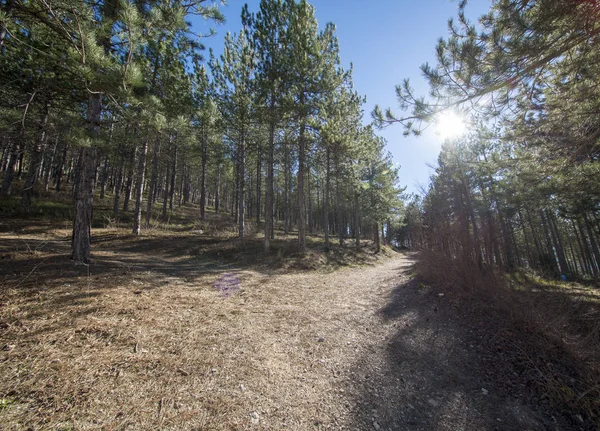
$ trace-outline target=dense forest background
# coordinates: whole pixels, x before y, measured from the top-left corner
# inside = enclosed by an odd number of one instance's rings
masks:
[[[229,212],[235,219],[240,239],[262,230],[267,254],[276,224],[285,232],[298,231],[298,251],[306,250],[306,233],[325,232],[325,247],[329,247],[329,233],[335,233],[342,244],[347,236],[375,238],[379,248],[380,234],[390,238],[392,219],[397,222],[401,205],[397,173],[383,142],[363,120],[363,98],[352,87],[352,71],[341,68],[334,24],[328,24],[320,31],[311,5],[305,1],[261,1],[259,12],[242,11],[243,31],[226,36],[224,52],[203,54],[201,40],[205,35],[194,34],[187,19],[194,14],[217,22],[224,20],[217,6],[204,1],[151,2],[143,1],[70,2],[9,1],[2,1],[1,66],[3,71],[2,100],[2,196],[21,194],[21,209],[27,213],[40,190],[73,188],[75,203],[72,249],[74,261],[89,262],[93,198],[114,197],[114,217],[133,208],[132,232],[138,234],[155,220],[167,220],[174,205],[198,204],[200,218],[204,221],[208,205],[218,212]]]
[[[432,181],[424,196],[414,197],[407,206],[401,242],[407,246],[424,248],[433,260],[458,263],[464,276],[473,269],[513,271],[526,268],[553,278],[597,278],[600,272],[599,224],[600,182],[600,89],[597,82],[600,72],[600,5],[594,1],[503,1],[494,2],[489,13],[473,24],[465,18],[466,1],[460,5],[458,19],[449,23],[451,36],[437,45],[437,64],[421,67],[432,89],[429,100],[415,96],[408,81],[397,87],[397,95],[407,115],[395,115],[390,108],[385,112],[378,108],[372,113],[380,126],[401,123],[407,133],[417,133],[443,111],[454,111],[469,118],[471,133],[446,143],[441,152]]]

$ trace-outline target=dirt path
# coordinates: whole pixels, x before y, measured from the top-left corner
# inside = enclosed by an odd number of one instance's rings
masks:
[[[556,429],[551,417],[531,411],[520,398],[512,396],[487,369],[476,343],[477,335],[459,322],[448,300],[408,280],[409,258],[397,257],[373,266],[344,269],[327,273],[310,272],[279,275],[230,267],[227,273],[212,270],[194,274],[194,261],[170,261],[169,271],[148,264],[144,271],[123,277],[97,274],[22,298],[22,292],[7,291],[0,311],[1,345],[7,346],[0,354],[0,394],[7,404],[0,409],[0,422],[11,424],[9,429],[198,430],[310,430],[314,429],[381,430],[529,430]]]

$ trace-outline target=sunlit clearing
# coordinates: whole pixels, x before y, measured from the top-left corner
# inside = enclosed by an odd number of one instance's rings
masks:
[[[466,131],[466,127],[464,121],[460,116],[453,112],[444,112],[438,116],[436,123],[437,132],[444,140],[462,135]]]

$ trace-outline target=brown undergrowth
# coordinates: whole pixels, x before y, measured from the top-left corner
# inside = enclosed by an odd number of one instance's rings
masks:
[[[469,315],[480,330],[486,333],[482,340],[490,350],[500,351],[506,367],[519,376],[518,383],[533,388],[539,402],[550,404],[558,411],[568,414],[572,419],[574,428],[600,429],[600,336],[600,290],[596,287],[570,282],[548,281],[530,274],[518,273],[509,275],[489,269],[480,270],[474,264],[466,265],[459,261],[450,261],[445,257],[430,251],[420,251],[414,270],[424,282],[441,291],[451,290],[457,300],[454,306],[461,312]]]
[[[322,373],[330,373],[318,359],[329,355],[332,344],[321,342],[332,330],[316,316],[327,316],[331,304],[310,295],[319,291],[320,277],[359,266],[373,265],[393,253],[387,249],[376,255],[370,242],[364,241],[362,250],[336,246],[326,253],[320,238],[308,238],[309,252],[296,254],[296,238],[279,233],[273,243],[273,252],[265,258],[259,233],[241,242],[235,238],[229,219],[211,214],[207,222],[198,222],[191,213],[172,217],[169,224],[157,220],[137,238],[118,220],[107,220],[104,226],[93,229],[92,265],[74,265],[69,258],[69,227],[66,222],[47,218],[3,219],[0,232],[0,429],[21,430],[61,430],[92,429],[113,430],[246,429],[266,418],[290,429],[306,429],[323,415],[334,418],[340,415],[319,410],[320,397],[332,390],[313,367],[323,367]],[[300,391],[300,399],[291,399],[290,388]],[[97,215],[96,223],[101,226],[103,218]],[[278,384],[289,385],[276,391]]]

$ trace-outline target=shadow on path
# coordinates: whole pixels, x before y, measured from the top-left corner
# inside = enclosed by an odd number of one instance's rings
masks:
[[[484,333],[464,323],[453,307],[451,293],[439,294],[413,279],[395,287],[386,305],[379,311],[385,333],[383,343],[364,356],[354,372],[357,380],[353,383],[356,396],[354,414],[357,429],[394,430],[552,430],[566,429],[557,423],[562,418],[554,418],[547,405],[536,405],[532,407],[525,389],[514,383],[517,373],[503,361],[502,351],[491,351],[488,342],[483,342]],[[407,275],[407,268],[399,268]]]

